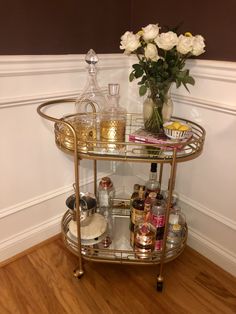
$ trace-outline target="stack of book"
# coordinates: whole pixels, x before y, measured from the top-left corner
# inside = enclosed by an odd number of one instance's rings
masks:
[[[129,134],[129,141],[132,142],[139,143],[156,144],[164,150],[168,151],[169,150],[173,150],[174,147],[177,147],[178,152],[184,148],[186,142],[192,137],[192,133],[190,131],[189,136],[185,138],[180,140],[171,139],[166,136],[164,132],[156,134],[151,133],[146,130],[142,128],[140,128],[133,132],[133,133]],[[161,143],[162,144],[164,145],[162,147]],[[178,144],[180,145],[175,145]]]

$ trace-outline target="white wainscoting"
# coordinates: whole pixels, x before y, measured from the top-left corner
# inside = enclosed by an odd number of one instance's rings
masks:
[[[58,98],[76,97],[85,84],[86,72],[84,56],[78,55],[66,56],[0,56],[0,129],[2,148],[0,157],[1,171],[0,188],[1,192],[0,207],[0,262],[59,232],[61,216],[65,210],[65,199],[72,192],[73,174],[73,159],[59,151],[54,144],[53,125],[39,117],[36,112],[37,105],[45,101]],[[181,204],[187,217],[189,228],[188,244],[232,274],[236,275],[236,235],[235,231],[236,215],[233,190],[236,185],[236,161],[234,157],[236,153],[236,121],[235,117],[236,109],[235,98],[236,63],[196,60],[187,62],[196,81],[195,86],[190,88],[190,94],[182,88],[172,90],[175,107],[175,115],[184,117],[201,124],[207,131],[206,143],[203,154],[195,160],[178,165],[176,189],[180,194]],[[128,77],[131,64],[136,61],[134,57],[127,57],[120,54],[100,55],[98,81],[103,88],[110,82],[117,82],[121,84],[121,102],[129,111],[142,112],[142,101],[138,95],[136,82],[128,83]],[[99,162],[100,176],[113,173],[119,191],[130,191],[134,182],[147,179],[149,165],[126,164],[125,169],[123,163],[107,164]],[[81,184],[84,190],[92,189],[93,179],[90,161],[82,161]]]

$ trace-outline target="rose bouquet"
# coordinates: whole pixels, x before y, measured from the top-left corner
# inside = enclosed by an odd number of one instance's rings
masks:
[[[121,37],[120,49],[124,50],[124,54],[136,54],[138,61],[138,63],[132,65],[132,72],[130,73],[129,80],[140,79],[138,83],[140,96],[145,95],[149,90],[149,95],[155,105],[150,119],[155,119],[156,123],[161,127],[163,122],[162,115],[162,108],[169,90],[172,83],[175,82],[177,88],[181,86],[181,84],[188,90],[187,84],[194,85],[195,82],[193,78],[189,73],[189,69],[185,69],[185,60],[193,56],[198,56],[204,52],[205,45],[204,38],[200,35],[193,36],[191,33],[187,33],[178,35],[175,31],[160,32],[160,27],[156,24],[149,24],[138,32],[134,34],[133,32],[127,31]],[[146,121],[148,123],[153,121]]]

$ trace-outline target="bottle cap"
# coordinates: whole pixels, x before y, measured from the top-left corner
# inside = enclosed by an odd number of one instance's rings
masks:
[[[103,188],[106,189],[110,188],[114,185],[113,184],[110,178],[108,177],[103,177],[101,180],[99,185]]]
[[[156,172],[157,170],[157,163],[151,163],[151,172]]]
[[[138,191],[140,187],[140,185],[138,184],[134,184],[134,188],[133,186],[134,191]]]

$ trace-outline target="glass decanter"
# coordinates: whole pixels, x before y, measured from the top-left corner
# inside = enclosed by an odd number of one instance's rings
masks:
[[[76,100],[75,104],[76,112],[98,112],[102,109],[101,108],[105,106],[106,102],[107,102],[104,94],[102,90],[99,86],[97,80],[97,72],[96,65],[99,61],[98,57],[93,49],[90,49],[86,55],[85,60],[88,65],[88,71],[87,80],[84,88],[82,92],[78,97]]]
[[[104,142],[103,147],[105,149],[111,150],[120,149],[125,146],[121,143],[125,141],[126,117],[126,113],[127,113],[126,109],[120,106],[119,102],[119,98],[120,98],[119,94],[120,84],[108,84],[108,89],[109,93],[107,97],[107,102],[103,108],[101,112],[100,131],[100,137],[102,142]],[[114,143],[119,142],[119,145]]]

